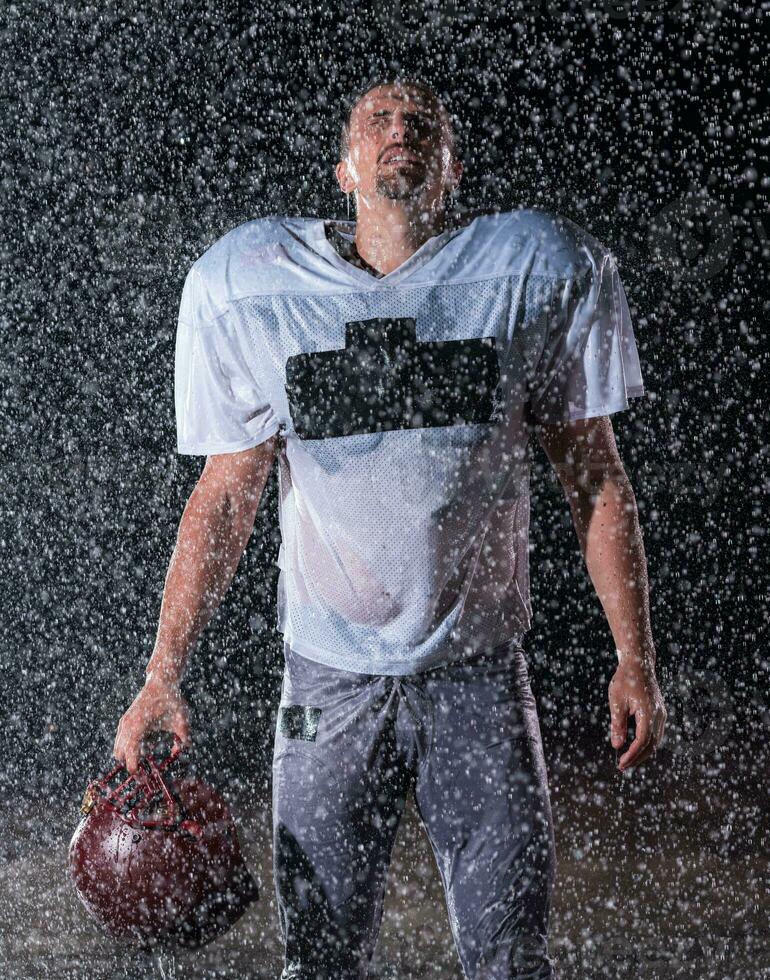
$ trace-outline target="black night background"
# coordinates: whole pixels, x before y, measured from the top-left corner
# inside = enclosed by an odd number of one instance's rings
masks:
[[[2,399],[0,691],[0,972],[10,977],[99,976],[275,977],[281,970],[269,851],[270,764],[283,661],[276,621],[277,471],[271,473],[254,531],[232,587],[195,651],[186,678],[199,765],[232,799],[263,901],[219,944],[169,963],[115,953],[78,906],[66,877],[66,849],[86,782],[108,761],[118,720],[139,689],[154,640],[163,585],[182,511],[205,460],[176,454],[173,391],[174,338],[181,285],[190,266],[221,235],[243,221],[271,214],[346,216],[334,169],[344,99],[366,79],[398,68],[434,84],[456,121],[466,167],[458,200],[464,208],[540,207],[567,215],[615,253],[630,304],[647,394],[611,420],[636,495],[647,555],[659,679],[669,713],[666,742],[653,761],[624,776],[614,769],[606,691],[616,663],[611,634],[583,563],[566,501],[541,449],[532,476],[532,627],[525,642],[548,763],[559,863],[550,945],[562,976],[770,977],[767,768],[768,762],[767,439],[768,197],[767,2],[574,2],[327,4],[6,4],[0,13],[2,44]],[[433,857],[413,818],[397,844],[373,977],[461,977]]]

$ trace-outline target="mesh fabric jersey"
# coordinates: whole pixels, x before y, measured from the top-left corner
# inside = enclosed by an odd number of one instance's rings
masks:
[[[532,620],[529,590],[529,482],[532,425],[606,415],[626,408],[644,389],[628,305],[614,258],[607,248],[575,224],[558,215],[523,209],[484,215],[430,238],[397,269],[379,278],[346,260],[326,237],[330,226],[350,240],[356,223],[315,218],[273,216],[247,222],[222,237],[195,262],[186,279],[180,307],[175,358],[175,397],[179,453],[209,455],[252,448],[276,433],[280,435],[278,628],[293,651],[329,666],[362,673],[405,674],[462,659],[526,633]]]

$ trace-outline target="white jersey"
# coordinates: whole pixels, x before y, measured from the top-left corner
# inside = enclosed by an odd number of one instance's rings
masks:
[[[530,424],[581,419],[620,411],[644,391],[628,306],[615,261],[607,248],[569,220],[532,209],[483,215],[431,238],[394,271],[380,278],[344,259],[327,238],[327,225],[352,241],[355,222],[275,216],[247,222],[222,237],[193,265],[183,288],[176,345],[175,396],[179,453],[208,455],[242,451],[280,433],[278,627],[293,651],[327,665],[359,673],[406,674],[463,658],[521,635],[530,627],[529,564]]]

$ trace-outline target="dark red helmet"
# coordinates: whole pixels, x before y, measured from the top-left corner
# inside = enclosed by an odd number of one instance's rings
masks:
[[[90,915],[115,940],[139,946],[174,945],[192,948],[202,946],[228,930],[258,896],[257,886],[242,858],[234,822],[224,799],[205,782],[182,771],[181,742],[176,736],[171,750],[161,760],[151,753],[141,760],[139,771],[131,777],[120,763],[88,786],[81,809],[83,815],[69,847],[69,870],[78,894]]]

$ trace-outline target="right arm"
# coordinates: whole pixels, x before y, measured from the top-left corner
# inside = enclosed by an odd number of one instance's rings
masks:
[[[274,436],[257,446],[241,452],[209,456],[200,478],[185,507],[166,578],[155,645],[146,669],[146,684],[120,720],[113,751],[116,760],[124,763],[131,774],[137,770],[143,738],[152,731],[163,730],[175,732],[185,744],[189,742],[188,706],[180,694],[180,684],[187,660],[199,636],[217,609],[233,578],[252,531],[261,497],[274,461],[278,438]]]

